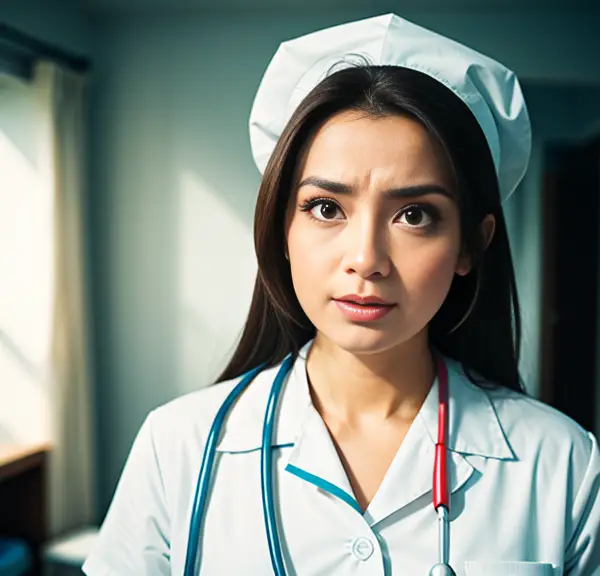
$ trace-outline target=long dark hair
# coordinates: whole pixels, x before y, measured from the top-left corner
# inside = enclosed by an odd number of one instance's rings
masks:
[[[404,115],[419,121],[445,154],[454,179],[455,192],[460,213],[463,250],[472,257],[472,271],[464,277],[456,275],[444,304],[429,324],[429,341],[439,351],[461,363],[473,381],[482,385],[475,374],[496,385],[523,391],[518,372],[521,325],[515,278],[506,226],[501,206],[498,182],[491,154],[484,135],[477,121],[463,101],[441,83],[420,72],[399,67],[358,65],[332,73],[310,92],[295,111],[277,142],[262,179],[255,212],[254,235],[258,269],[250,310],[237,348],[218,381],[231,379],[260,364],[274,366],[290,353],[296,355],[301,347],[315,335],[315,329],[300,306],[293,288],[289,264],[285,257],[285,216],[296,168],[311,135],[333,115],[346,110],[359,111],[371,116]],[[495,234],[487,249],[483,246],[480,224],[487,214],[495,216]]]

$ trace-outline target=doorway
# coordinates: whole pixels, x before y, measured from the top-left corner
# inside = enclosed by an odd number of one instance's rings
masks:
[[[597,432],[597,370],[598,278],[600,197],[600,138],[583,143],[555,143],[546,149],[543,185],[542,216],[543,235],[542,252],[542,331],[541,354],[541,399],[571,417],[587,430]]]

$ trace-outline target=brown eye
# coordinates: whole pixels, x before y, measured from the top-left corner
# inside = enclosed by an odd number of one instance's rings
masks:
[[[410,207],[405,210],[401,213],[399,221],[403,224],[407,225],[410,227],[419,228],[427,226],[432,223],[432,218],[422,208],[416,207]]]
[[[319,203],[314,205],[310,210],[310,214],[315,218],[322,221],[340,219],[340,215],[341,211],[337,204],[333,202],[324,201],[320,201]]]

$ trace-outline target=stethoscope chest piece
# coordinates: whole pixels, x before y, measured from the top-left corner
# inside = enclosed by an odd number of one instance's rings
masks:
[[[447,564],[435,564],[431,569],[428,576],[456,576],[456,574],[452,568]]]

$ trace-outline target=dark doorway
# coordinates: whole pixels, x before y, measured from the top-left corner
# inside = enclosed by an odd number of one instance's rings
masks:
[[[597,419],[596,408],[596,366],[598,307],[598,257],[599,251],[600,139],[582,144],[558,143],[548,147],[545,159],[542,223],[543,227],[542,341],[541,352],[541,399],[567,414],[588,430],[595,431]]]

